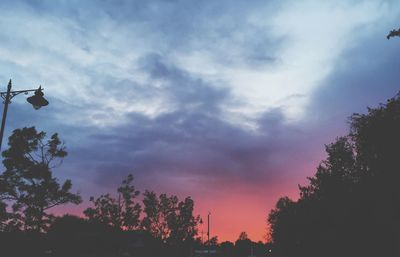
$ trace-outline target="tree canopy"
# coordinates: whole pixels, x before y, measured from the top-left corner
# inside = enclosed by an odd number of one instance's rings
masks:
[[[193,240],[197,233],[197,226],[200,221],[200,216],[193,216],[194,206],[194,202],[189,196],[180,202],[177,196],[168,196],[165,194],[160,194],[158,197],[156,193],[147,190],[144,194],[143,204],[144,206],[144,216],[141,224],[143,229],[153,235],[154,237],[170,244],[175,245]]]
[[[85,216],[87,216],[89,220],[97,221],[107,225],[109,225],[122,230],[132,230],[138,227],[140,223],[140,219],[141,207],[139,203],[135,202],[135,198],[141,193],[133,186],[133,175],[129,174],[122,182],[121,186],[117,190],[117,198],[112,197],[110,194],[106,194],[102,195],[96,199],[92,196],[90,199],[94,206],[87,208],[84,212]]]
[[[305,186],[300,186],[300,197],[296,202],[286,197],[281,198],[268,216],[268,220],[271,230],[271,237],[274,244],[274,256],[391,256],[395,253],[400,254],[398,246],[400,242],[400,191],[398,184],[400,177],[400,98],[397,96],[376,108],[369,108],[367,114],[353,114],[350,118],[350,133],[346,136],[337,138],[335,142],[326,146],[327,157],[318,167],[315,175],[309,178],[309,184]]]
[[[59,138],[58,134],[54,134],[47,140],[45,132],[37,132],[34,127],[26,128],[14,130],[8,141],[8,149],[2,152],[5,170],[0,176],[0,202],[1,230],[17,230],[22,229],[40,231],[46,228],[52,216],[46,212],[56,206],[69,203],[79,204],[82,201],[79,195],[70,192],[72,185],[71,181],[67,180],[61,185],[53,175],[52,171],[62,163],[63,158],[67,156],[66,148]]]

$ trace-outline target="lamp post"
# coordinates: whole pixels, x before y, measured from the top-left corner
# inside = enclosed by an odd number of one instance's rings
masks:
[[[41,86],[37,89],[21,90],[15,91],[11,91],[12,86],[12,82],[10,78],[6,92],[0,92],[0,96],[3,100],[4,105],[0,134],[0,152],[1,150],[2,142],[7,114],[8,108],[9,103],[11,103],[11,99],[15,96],[22,93],[27,94],[30,92],[34,92],[33,96],[27,98],[27,100],[36,110],[44,106],[46,106],[50,103],[43,97],[44,93],[43,94]]]

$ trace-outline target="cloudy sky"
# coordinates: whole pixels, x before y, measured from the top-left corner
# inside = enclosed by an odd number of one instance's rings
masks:
[[[252,240],[262,240],[266,232],[266,216],[278,198],[286,194],[296,199],[298,184],[304,184],[324,156],[324,145],[348,131],[348,116],[355,112],[365,112],[367,106],[375,106],[396,94],[400,88],[400,38],[386,40],[387,31],[400,26],[400,5],[394,1],[325,1],[245,0],[193,1],[189,0],[137,1],[110,0],[106,1],[13,1],[1,0],[0,6],[0,84],[4,88],[12,77],[14,90],[43,86],[50,105],[37,112],[27,105],[23,96],[16,97],[9,109],[6,137],[15,127],[34,126],[49,133],[58,132],[67,145],[69,156],[56,172],[59,179],[72,178],[75,190],[80,191],[85,200],[83,205],[63,207],[62,211],[78,214],[86,207],[89,196],[112,191],[127,174],[134,173],[137,189],[176,194],[182,198],[190,195],[195,201],[197,213],[205,217],[209,210],[212,214],[212,235],[218,235],[220,240],[235,240],[241,231],[246,231]]]

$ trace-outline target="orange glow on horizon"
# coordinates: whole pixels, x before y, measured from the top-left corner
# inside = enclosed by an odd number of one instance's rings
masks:
[[[207,216],[209,210],[211,212],[210,231],[210,237],[218,236],[218,243],[226,241],[236,242],[241,232],[246,232],[252,241],[260,241],[265,242],[267,233],[267,218],[268,214],[275,204],[279,197],[286,195],[296,200],[298,193],[297,187],[286,187],[272,188],[271,186],[266,188],[253,188],[248,192],[243,192],[243,188],[235,190],[234,194],[231,191],[221,190],[215,197],[196,195],[196,191],[192,197],[195,202],[195,209],[194,214],[202,216],[203,224],[198,226],[198,237],[202,237],[202,230],[204,241],[207,241]],[[54,209],[52,213],[58,216],[66,214],[70,214],[84,217],[83,210],[90,204],[86,201],[78,206],[71,205],[63,206]]]
[[[231,193],[213,198],[205,198],[197,200],[195,197],[196,208],[195,212],[201,215],[203,222],[204,240],[207,240],[206,236],[207,232],[207,212],[211,211],[210,232],[210,237],[218,236],[218,242],[228,241],[235,242],[238,238],[241,232],[246,232],[252,241],[266,241],[268,231],[267,226],[267,217],[270,211],[275,205],[276,201],[281,197],[281,190],[265,190],[267,194],[243,194],[241,191],[236,194]],[[294,199],[298,197],[298,192],[297,188],[292,188],[286,195]],[[201,226],[199,226],[199,234],[201,237]]]

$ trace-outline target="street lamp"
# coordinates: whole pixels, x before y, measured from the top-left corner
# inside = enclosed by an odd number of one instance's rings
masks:
[[[11,103],[11,99],[15,96],[22,93],[27,94],[30,92],[34,92],[33,96],[27,98],[27,100],[33,107],[36,110],[44,106],[46,106],[50,103],[43,97],[44,95],[43,90],[41,86],[37,89],[22,90],[16,91],[11,91],[12,85],[11,78],[10,80],[6,92],[0,92],[0,95],[3,100],[4,105],[3,114],[0,133],[0,151],[1,149],[2,141],[3,137],[6,119],[8,108],[9,103]]]

